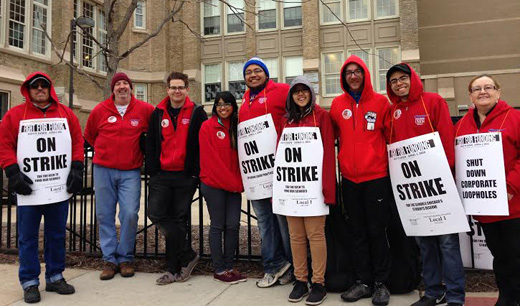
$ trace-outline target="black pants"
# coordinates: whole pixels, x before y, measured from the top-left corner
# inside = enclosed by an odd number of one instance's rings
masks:
[[[496,282],[501,298],[505,297],[510,300],[520,302],[520,239],[518,236],[520,233],[520,218],[516,218],[492,223],[481,223],[486,239],[487,245],[494,257],[493,264],[493,269],[495,276]]]
[[[163,171],[152,177],[149,182],[149,190],[148,217],[159,229],[166,239],[166,259],[169,272],[173,274],[179,272],[181,268],[187,265],[196,255],[191,246],[188,240],[189,226],[190,210],[192,199],[198,183],[196,179],[185,175],[181,172],[167,172]]]
[[[229,192],[221,189],[216,189],[201,183],[201,192],[206,200],[207,206],[211,221],[210,225],[209,238],[211,255],[216,274],[233,268],[233,257],[237,249],[238,245],[240,221],[241,209],[241,194]],[[221,243],[224,239],[224,245]]]
[[[344,178],[342,180],[342,191],[343,201],[347,215],[347,225],[353,236],[353,253],[356,264],[355,270],[359,280],[366,285],[372,285],[374,281],[379,282],[386,283],[389,275],[390,259],[390,251],[389,244],[386,233],[390,216],[391,187],[389,177],[385,177],[378,179],[364,182],[357,184]]]

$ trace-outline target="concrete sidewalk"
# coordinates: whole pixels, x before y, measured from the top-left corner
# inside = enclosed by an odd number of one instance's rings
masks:
[[[45,282],[42,277],[40,286],[42,300],[38,305],[87,305],[91,306],[116,305],[209,305],[218,306],[243,305],[248,306],[305,305],[303,301],[299,303],[288,303],[287,298],[292,289],[291,285],[280,286],[264,289],[257,288],[255,284],[256,279],[250,279],[246,282],[235,285],[229,285],[214,281],[212,276],[192,276],[186,283],[176,283],[164,286],[155,286],[155,280],[161,274],[149,273],[138,273],[132,278],[123,278],[119,275],[108,281],[99,281],[99,271],[71,269],[66,269],[65,276],[69,283],[75,286],[77,293],[67,296],[61,296],[55,293],[45,293]],[[26,305],[23,301],[23,293],[19,284],[17,276],[18,266],[2,264],[0,268],[0,305]],[[365,299],[356,303],[344,303],[338,293],[328,293],[327,300],[321,305],[338,305],[367,306],[371,305],[370,299]],[[417,291],[402,295],[392,295],[390,305],[397,306],[410,305],[418,299],[419,295]],[[480,294],[482,298],[469,294],[467,306],[486,305],[493,305],[497,295],[489,294]]]

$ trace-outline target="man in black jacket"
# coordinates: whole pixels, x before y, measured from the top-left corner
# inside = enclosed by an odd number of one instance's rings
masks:
[[[159,103],[153,112],[150,119],[147,139],[146,154],[146,161],[150,177],[149,185],[150,191],[148,209],[148,217],[159,229],[166,238],[166,246],[167,272],[156,281],[158,285],[164,285],[176,282],[183,282],[187,280],[198,261],[199,257],[194,251],[188,241],[190,209],[193,196],[199,181],[199,147],[198,136],[201,125],[207,119],[207,115],[203,107],[192,102],[188,96],[188,76],[179,72],[173,72],[168,76],[166,89],[168,96]]]

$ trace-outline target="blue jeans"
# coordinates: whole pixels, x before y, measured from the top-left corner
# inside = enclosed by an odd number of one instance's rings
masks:
[[[94,181],[96,201],[96,215],[99,226],[99,230],[100,244],[103,255],[103,260],[109,262],[116,264],[132,261],[137,229],[138,213],[140,206],[140,194],[141,190],[140,169],[126,170],[120,170],[94,165]],[[119,202],[120,240],[118,243],[115,222],[116,206]]]
[[[465,304],[465,276],[460,251],[459,238],[458,234],[443,235],[424,237],[415,237],[420,249],[422,264],[425,289],[425,296],[438,299],[446,292],[446,302]],[[445,287],[441,284],[444,279]]]
[[[271,198],[259,200],[252,200],[252,205],[256,215],[261,239],[261,252],[264,272],[273,274],[280,270],[287,262],[292,262],[292,257],[290,245],[290,240],[287,222],[285,216],[273,214],[272,207]]]
[[[47,283],[55,282],[63,278],[62,273],[65,268],[65,246],[66,226],[69,201],[65,201],[47,205],[29,206],[17,206],[18,232],[19,258],[20,261],[19,280],[24,290],[30,286],[39,286],[40,263],[38,256],[38,246],[40,226],[42,215],[44,218],[44,257],[46,265],[45,277]]]

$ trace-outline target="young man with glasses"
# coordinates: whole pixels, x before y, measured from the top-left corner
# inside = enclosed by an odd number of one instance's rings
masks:
[[[132,93],[132,82],[125,73],[119,72],[114,75],[111,81],[112,95],[93,109],[87,121],[84,136],[86,141],[94,147],[94,182],[96,193],[96,215],[99,226],[100,244],[105,265],[100,276],[100,280],[110,280],[119,271],[122,277],[130,277],[134,276],[133,255],[138,224],[138,214],[140,207],[141,183],[141,173],[140,169],[143,163],[143,154],[140,142],[143,133],[147,132],[149,119],[154,107],[143,101],[137,100]],[[119,206],[120,238],[118,243],[115,219],[117,202]]]
[[[384,125],[385,119],[388,115],[390,107],[388,100],[373,90],[369,70],[361,58],[352,54],[345,62],[340,72],[341,86],[344,92],[333,100],[330,113],[337,132],[340,146],[338,158],[342,180],[342,187],[343,202],[348,218],[346,222],[352,234],[353,240],[353,251],[357,281],[354,285],[341,295],[342,299],[348,302],[354,302],[360,299],[372,297],[373,305],[387,305],[391,296],[385,284],[388,280],[390,264],[390,250],[386,233],[389,221],[390,211],[391,191],[386,154],[386,143]]]
[[[277,283],[280,278],[281,285],[293,281],[293,275],[291,267],[292,257],[287,222],[285,216],[273,215],[271,197],[251,201],[254,210],[257,217],[261,240],[261,251],[263,263],[264,277],[256,283],[259,288],[267,288]],[[271,116],[278,135],[281,130],[280,126],[282,118],[285,114],[285,104],[289,88],[289,84],[277,83],[269,79],[269,71],[264,61],[258,57],[253,57],[244,64],[243,73],[248,88],[243,97],[243,102],[239,112],[239,121],[243,122],[260,116],[267,115]]]
[[[24,302],[35,303],[40,301],[39,283],[40,265],[38,254],[40,223],[43,215],[45,224],[43,232],[45,244],[44,249],[46,290],[60,294],[74,294],[75,288],[67,283],[62,274],[65,268],[65,246],[66,228],[70,193],[77,193],[82,189],[83,163],[83,140],[79,122],[72,110],[60,103],[49,76],[41,72],[35,72],[27,77],[21,87],[21,93],[26,102],[9,110],[3,118],[0,127],[0,167],[4,169],[9,180],[9,187],[17,193],[18,205],[17,210],[19,257],[20,264],[19,273],[19,280],[24,292]],[[50,187],[42,178],[51,176],[54,180]],[[25,160],[30,158],[32,162],[17,163],[18,158]],[[38,128],[42,129],[37,133],[25,132]],[[51,165],[43,161],[51,159],[55,161]]]
[[[407,63],[401,63],[390,68],[386,74],[387,84],[387,93],[393,104],[391,114],[386,123],[391,143],[434,132],[438,132],[450,166],[454,171],[454,129],[446,101],[439,94],[424,92],[422,82],[416,72]],[[465,298],[465,278],[460,250],[458,233],[444,235],[415,237],[420,249],[422,264],[422,271],[425,288],[425,295],[418,301],[411,306],[431,306],[447,302],[449,306],[463,305]]]
[[[167,271],[155,282],[159,285],[164,285],[176,282],[183,282],[188,279],[199,258],[189,243],[188,234],[191,230],[189,226],[190,210],[193,196],[199,182],[199,133],[202,123],[208,118],[203,106],[193,103],[188,96],[188,76],[179,72],[172,72],[167,79],[166,91],[167,95],[157,106],[151,115],[146,143],[146,161],[150,178],[149,185],[150,191],[148,209],[148,216],[166,238],[166,251]]]

